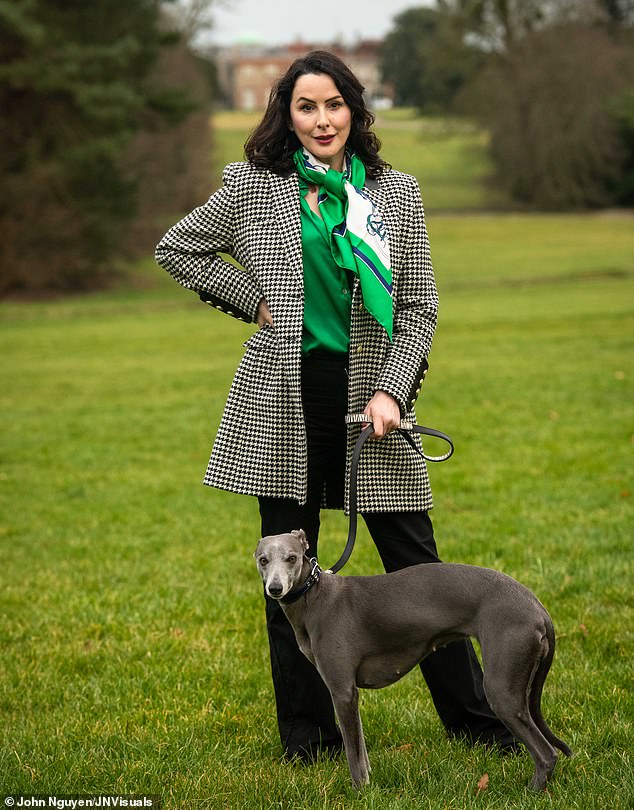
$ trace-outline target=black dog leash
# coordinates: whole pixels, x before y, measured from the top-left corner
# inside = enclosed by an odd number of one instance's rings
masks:
[[[441,462],[450,458],[454,451],[454,446],[450,437],[446,434],[437,430],[418,425],[412,420],[405,419],[397,429],[406,439],[416,452],[423,456],[426,461],[435,462]],[[346,564],[352,553],[356,539],[357,527],[357,477],[359,461],[362,449],[366,441],[374,432],[374,426],[370,423],[361,432],[355,444],[351,461],[349,494],[350,519],[348,536],[345,548],[339,560],[328,571],[335,574]],[[448,451],[439,456],[428,456],[417,447],[413,438],[412,433],[422,434],[442,439],[449,445]],[[362,414],[346,415],[346,423],[367,423],[367,415]]]

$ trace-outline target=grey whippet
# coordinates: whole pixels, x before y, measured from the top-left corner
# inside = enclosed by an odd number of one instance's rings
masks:
[[[559,750],[571,757],[571,749],[550,730],[542,715],[540,705],[543,686],[554,656],[555,634],[550,616],[531,591],[510,577],[494,570],[467,565],[443,563],[421,564],[387,574],[372,576],[340,576],[321,570],[314,559],[307,558],[308,543],[302,529],[290,533],[261,538],[254,555],[268,595],[280,602],[295,632],[300,649],[316,667],[330,691],[341,728],[353,785],[358,788],[369,782],[370,769],[358,706],[358,688],[380,688],[396,682],[433,650],[453,640],[468,636],[477,638],[481,647],[486,698],[499,718],[528,749],[536,767],[529,787],[542,791],[555,768]]]

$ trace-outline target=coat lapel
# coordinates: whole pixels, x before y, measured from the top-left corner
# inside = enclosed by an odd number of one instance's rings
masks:
[[[377,209],[380,216],[387,227],[388,240],[390,243],[390,256],[393,270],[395,257],[394,244],[390,237],[393,227],[396,233],[398,226],[398,208],[394,206],[394,200],[387,195],[384,185],[378,180],[368,179],[364,189]]]
[[[292,268],[303,275],[299,186],[297,174],[293,174],[286,178],[270,173],[269,178],[272,202],[273,215],[277,221],[280,231],[282,243],[286,251],[289,262]]]
[[[365,189],[364,189],[372,201],[377,207],[380,214],[384,215],[386,204],[385,197],[383,189],[379,181],[369,178],[368,179],[365,185]]]

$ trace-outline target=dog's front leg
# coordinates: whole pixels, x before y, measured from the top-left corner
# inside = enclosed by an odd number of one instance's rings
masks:
[[[353,685],[345,688],[331,689],[331,693],[344,740],[345,750],[353,785],[357,789],[369,783],[370,766],[366,748],[358,705],[358,689]]]

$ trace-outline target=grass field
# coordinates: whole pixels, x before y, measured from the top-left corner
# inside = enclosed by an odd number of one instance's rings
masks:
[[[158,794],[166,808],[356,808],[360,810],[508,808],[627,810],[634,806],[632,662],[632,459],[634,218],[630,215],[492,215],[483,210],[506,202],[489,188],[485,135],[460,121],[418,120],[410,110],[384,113],[378,123],[386,159],[420,178],[441,299],[440,322],[419,412],[420,422],[448,431],[457,443],[454,459],[431,470],[436,504],[434,523],[444,559],[498,567],[532,587],[554,615],[559,647],[543,704],[548,721],[576,750],[575,760],[563,761],[547,794],[532,797],[524,789],[531,769],[527,755],[508,759],[446,741],[419,675],[411,674],[390,689],[363,693],[362,708],[374,783],[358,796],[351,791],[344,759],[303,767],[280,762],[260,588],[251,555],[259,534],[256,501],[201,487],[200,481],[227,391],[250,328],[216,314],[182,290],[148,260],[135,267],[136,288],[48,302],[1,305],[3,427],[0,474],[0,634],[3,665],[0,675],[0,794]],[[230,113],[215,117],[215,165],[241,159],[243,141],[258,117]],[[320,555],[326,565],[338,557],[348,528],[342,514],[325,513]],[[345,573],[377,573],[380,563],[364,530]],[[472,215],[450,215],[450,209],[472,210]]]
[[[441,299],[440,324],[419,412],[421,422],[450,432],[458,447],[452,461],[432,469],[437,537],[444,559],[497,567],[520,579],[538,594],[554,616],[559,646],[543,702],[547,719],[577,752],[573,761],[562,761],[548,793],[533,797],[524,788],[531,769],[527,755],[508,759],[446,741],[417,673],[384,691],[363,693],[362,708],[374,783],[357,797],[350,788],[344,759],[303,767],[280,762],[260,588],[251,555],[259,533],[255,500],[202,488],[200,480],[232,375],[250,328],[211,312],[150,265],[140,269],[159,280],[155,289],[28,304],[3,304],[0,310],[3,352],[2,377],[1,556],[0,793],[158,793],[167,808],[430,808],[535,808],[625,810],[634,806],[632,655],[632,314],[634,235],[632,216],[429,216]],[[326,513],[320,559],[326,565],[338,557],[347,524],[340,514]],[[377,573],[380,564],[365,531],[344,573]],[[477,789],[486,772],[489,787]]]

